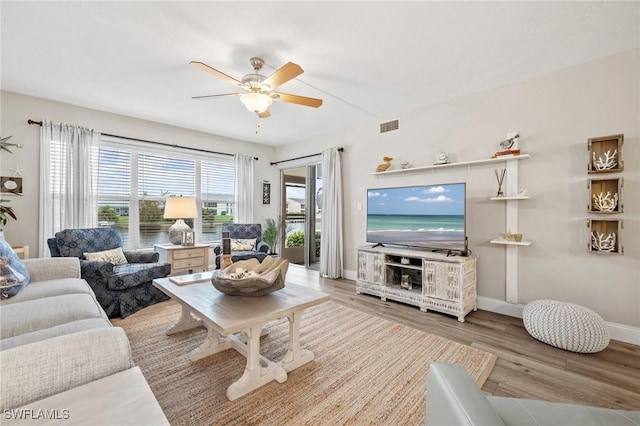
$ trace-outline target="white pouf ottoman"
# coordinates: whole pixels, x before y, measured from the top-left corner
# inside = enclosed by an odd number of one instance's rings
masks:
[[[523,310],[523,320],[525,328],[531,336],[547,344],[569,351],[581,353],[593,353],[601,351],[609,345],[609,334],[607,325],[597,313],[585,307],[575,304],[551,300],[537,300],[527,304]]]

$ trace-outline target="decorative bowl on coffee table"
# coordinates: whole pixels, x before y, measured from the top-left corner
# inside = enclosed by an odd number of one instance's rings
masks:
[[[255,258],[236,262],[224,269],[214,271],[211,280],[214,287],[220,292],[231,295],[244,296],[262,296],[281,289],[285,287],[285,279],[288,268],[288,261],[279,257],[276,261],[272,256],[267,256],[261,263]]]

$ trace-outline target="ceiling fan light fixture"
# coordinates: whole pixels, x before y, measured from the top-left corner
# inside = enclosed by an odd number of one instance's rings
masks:
[[[250,92],[252,93],[246,93],[240,96],[241,101],[249,111],[257,113],[261,113],[267,110],[273,102],[272,98],[267,95],[260,93]]]

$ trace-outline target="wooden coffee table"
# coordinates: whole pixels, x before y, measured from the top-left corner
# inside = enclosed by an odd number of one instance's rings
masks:
[[[208,331],[207,336],[201,346],[192,352],[189,358],[193,361],[233,348],[246,357],[247,362],[244,374],[235,382],[228,387],[226,394],[229,400],[234,400],[274,380],[282,383],[287,380],[287,373],[313,360],[315,355],[309,350],[301,349],[299,330],[302,313],[307,308],[329,301],[330,295],[309,288],[287,283],[285,288],[264,296],[255,297],[226,295],[216,290],[209,281],[183,285],[176,285],[167,278],[153,280],[153,285],[182,305],[182,312],[179,321],[167,331],[169,335],[204,325]],[[274,362],[259,354],[260,337],[264,327],[268,322],[288,317],[290,335],[287,353],[280,362]]]

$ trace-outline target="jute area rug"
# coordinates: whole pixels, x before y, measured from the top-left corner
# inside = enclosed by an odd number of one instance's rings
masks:
[[[316,356],[313,361],[289,373],[287,381],[281,384],[274,381],[234,401],[229,401],[225,394],[227,387],[242,375],[246,362],[243,356],[231,349],[195,362],[190,361],[188,354],[203,342],[207,331],[202,327],[169,336],[163,332],[179,318],[180,308],[176,302],[168,301],[144,309],[123,320],[115,320],[114,325],[124,328],[130,340],[134,359],[142,371],[171,425],[218,425],[241,424],[280,425],[339,425],[343,424],[410,425],[422,424],[425,414],[426,379],[430,362],[437,361],[463,364],[478,384],[483,385],[497,360],[494,355],[331,302],[308,309],[303,315],[301,327],[301,347],[312,350]],[[267,325],[269,333],[261,339],[261,353],[274,361],[281,359],[286,351],[288,339],[288,321],[281,320]]]

